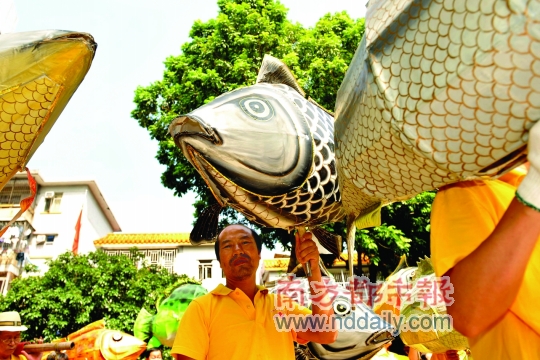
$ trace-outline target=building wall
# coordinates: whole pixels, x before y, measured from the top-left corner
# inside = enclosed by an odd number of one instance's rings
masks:
[[[105,236],[109,233],[113,232],[113,229],[92,193],[89,190],[86,195],[86,205],[83,211],[83,216],[80,236],[79,251],[81,253],[87,253],[96,250],[93,241]],[[76,231],[74,229],[79,214],[77,213],[72,227],[73,231],[73,239]]]
[[[79,253],[86,253],[96,250],[92,241],[114,231],[87,186],[42,186],[36,196],[33,223],[35,234],[30,242],[29,255],[31,262],[39,267],[42,272],[47,271],[46,261],[72,249],[75,235],[75,228],[81,209],[83,209],[83,215],[81,221],[81,228],[79,240]],[[45,193],[50,191],[63,194],[60,203],[60,210],[56,212],[45,212],[45,206],[46,202]],[[36,243],[37,235],[56,235],[52,245],[40,245]]]
[[[221,269],[216,258],[213,245],[201,245],[199,246],[183,246],[179,248],[175,262],[174,272],[180,274],[185,274],[196,279],[200,280],[199,275],[199,266],[201,260],[211,260],[212,271],[211,272],[212,278],[221,278]]]

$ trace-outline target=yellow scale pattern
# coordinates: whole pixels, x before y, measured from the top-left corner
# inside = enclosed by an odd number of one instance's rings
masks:
[[[44,76],[14,88],[0,94],[0,184],[3,184],[14,171],[18,171],[25,162],[29,152],[37,136],[45,123],[59,93],[60,86]]]
[[[309,214],[303,219],[293,214],[284,215],[285,211],[278,207],[272,206],[271,198],[265,198],[249,193],[226,178],[209,164],[201,158],[200,164],[205,168],[205,172],[213,179],[218,186],[222,196],[215,196],[216,199],[223,198],[229,198],[234,200],[227,204],[243,214],[247,219],[263,226],[288,229],[292,230],[299,224],[306,226],[315,225],[328,222],[341,216],[342,210],[340,203],[332,203],[331,205],[323,207],[320,211],[312,216],[315,221],[311,221]]]
[[[358,216],[366,208],[380,202],[384,204],[409,198],[418,193],[461,180],[498,176],[523,161],[529,129],[540,117],[540,19],[536,14],[540,13],[540,0],[430,0],[371,1],[366,18],[366,33],[339,91],[336,106],[336,151],[343,203],[348,213]]]

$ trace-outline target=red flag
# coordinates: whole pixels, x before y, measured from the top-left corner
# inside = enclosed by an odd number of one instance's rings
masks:
[[[12,220],[7,223],[0,231],[0,236],[2,236],[13,223],[31,206],[34,200],[36,194],[37,186],[35,179],[32,177],[29,169],[25,168],[27,175],[28,180],[31,194],[30,196],[20,201],[20,209],[18,213],[14,216]]]
[[[75,228],[75,235],[73,244],[72,251],[74,255],[77,255],[78,251],[79,241],[80,230],[81,226],[82,212],[83,210],[81,209]]]

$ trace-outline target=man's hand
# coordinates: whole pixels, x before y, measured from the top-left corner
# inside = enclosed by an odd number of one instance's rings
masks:
[[[29,360],[41,360],[43,356],[43,354],[42,352],[38,353],[33,353],[35,352],[29,353],[22,349],[21,354],[24,356]],[[44,343],[43,337],[42,339],[41,336],[39,339],[35,339],[32,341],[26,343],[33,344],[40,344]]]
[[[28,353],[22,349],[21,354],[24,356],[29,360],[41,360],[43,356],[43,354],[42,352],[38,353]]]
[[[298,262],[303,264],[309,261],[311,265],[312,276],[309,277],[311,295],[321,295],[321,293],[315,293],[315,289],[311,283],[316,282],[324,287],[318,289],[319,291],[323,290],[323,296],[321,296],[321,303],[331,303],[331,301],[322,279],[320,266],[319,265],[319,252],[316,243],[313,241],[311,233],[307,232],[302,237],[297,233],[295,234],[296,242],[296,253]],[[323,344],[333,343],[337,337],[337,331],[332,329],[327,331],[313,331],[309,330],[305,331],[298,331],[299,337],[305,340],[317,342]],[[321,309],[317,303],[313,302],[312,305],[312,314],[320,316],[323,315],[329,320],[326,321],[332,321],[332,317],[334,314],[333,307]]]
[[[316,277],[320,278],[319,256],[319,252],[316,244],[312,238],[312,234],[309,232],[304,233],[301,238],[297,231],[295,235],[296,243],[296,253],[297,259],[299,263],[304,264],[309,261],[311,266],[312,272],[312,278]],[[316,279],[319,281],[321,279]]]

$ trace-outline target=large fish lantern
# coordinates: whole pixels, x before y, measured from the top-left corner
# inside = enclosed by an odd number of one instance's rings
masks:
[[[69,335],[65,338],[57,340],[59,342],[70,341],[75,343],[74,349],[65,351],[70,360],[116,360],[120,359],[127,360],[136,360],[146,349],[146,343],[133,336],[117,330],[113,330],[105,328],[105,320],[99,320],[84,327],[76,332]],[[47,358],[45,353],[43,359]]]
[[[265,58],[256,85],[225,94],[208,104],[174,121],[169,128],[177,144],[207,182],[221,206],[230,205],[257,223],[286,229],[347,218],[347,243],[351,252],[356,226],[379,226],[381,207],[392,202],[407,199],[419,193],[463,180],[496,177],[525,161],[528,130],[540,117],[540,35],[538,18],[539,0],[482,0],[476,1],[374,0],[369,2],[365,33],[338,93],[334,137],[320,130],[332,131],[331,119],[319,116],[326,113],[305,99],[295,80],[283,81],[286,67],[273,71]],[[200,235],[211,214],[216,219],[216,211],[210,210],[195,228],[195,243],[209,237]],[[335,157],[319,156],[319,150],[326,141],[325,151],[335,149]],[[321,161],[330,161],[330,166],[319,174]]]
[[[334,119],[329,113],[312,101],[305,99],[304,94],[287,67],[277,59],[265,55],[256,85],[235,90],[220,96],[213,101],[190,113],[174,120],[170,127],[170,132],[186,157],[200,173],[219,203],[218,208],[210,209],[200,218],[191,237],[192,242],[197,243],[215,241],[217,226],[217,214],[222,207],[230,206],[241,212],[250,220],[263,226],[292,229],[300,225],[309,226],[341,220],[345,214],[342,209],[334,151]],[[207,217],[214,217],[210,226]],[[337,246],[332,247],[337,253]]]
[[[499,176],[525,161],[528,131],[540,117],[540,44],[539,17],[540,1],[490,0],[465,1],[381,0],[370,2],[367,12],[365,34],[339,90],[336,105],[336,154],[343,205],[353,218],[357,218],[370,209],[396,201],[407,199],[421,192],[459,181]]]
[[[0,190],[14,174],[22,169],[42,142],[48,133],[87,73],[94,57],[97,46],[91,34],[54,30],[0,34]]]
[[[207,293],[207,290],[195,281],[189,279],[180,281],[180,284],[175,284],[175,288],[170,291],[170,295],[162,301],[160,297],[157,302],[157,312],[154,316],[142,307],[134,323],[134,336],[139,339],[148,342],[148,348],[154,348],[163,345],[172,347],[182,317],[192,300]],[[169,288],[163,292],[169,294]]]
[[[333,301],[332,305],[336,316],[335,322],[339,328],[336,341],[331,344],[322,345],[311,341],[307,344],[310,354],[321,360],[336,360],[351,359],[366,360],[371,358],[382,349],[384,345],[394,340],[397,330],[395,326],[387,321],[388,319],[378,315],[367,305],[361,302],[360,295],[356,294],[356,305],[354,309],[349,300],[351,292],[344,287],[336,283],[324,267],[322,272],[329,276],[327,286],[331,289],[329,293]],[[268,290],[277,296],[284,296],[306,307],[311,307],[312,303],[309,286],[307,278],[285,278],[277,281],[276,286]]]

